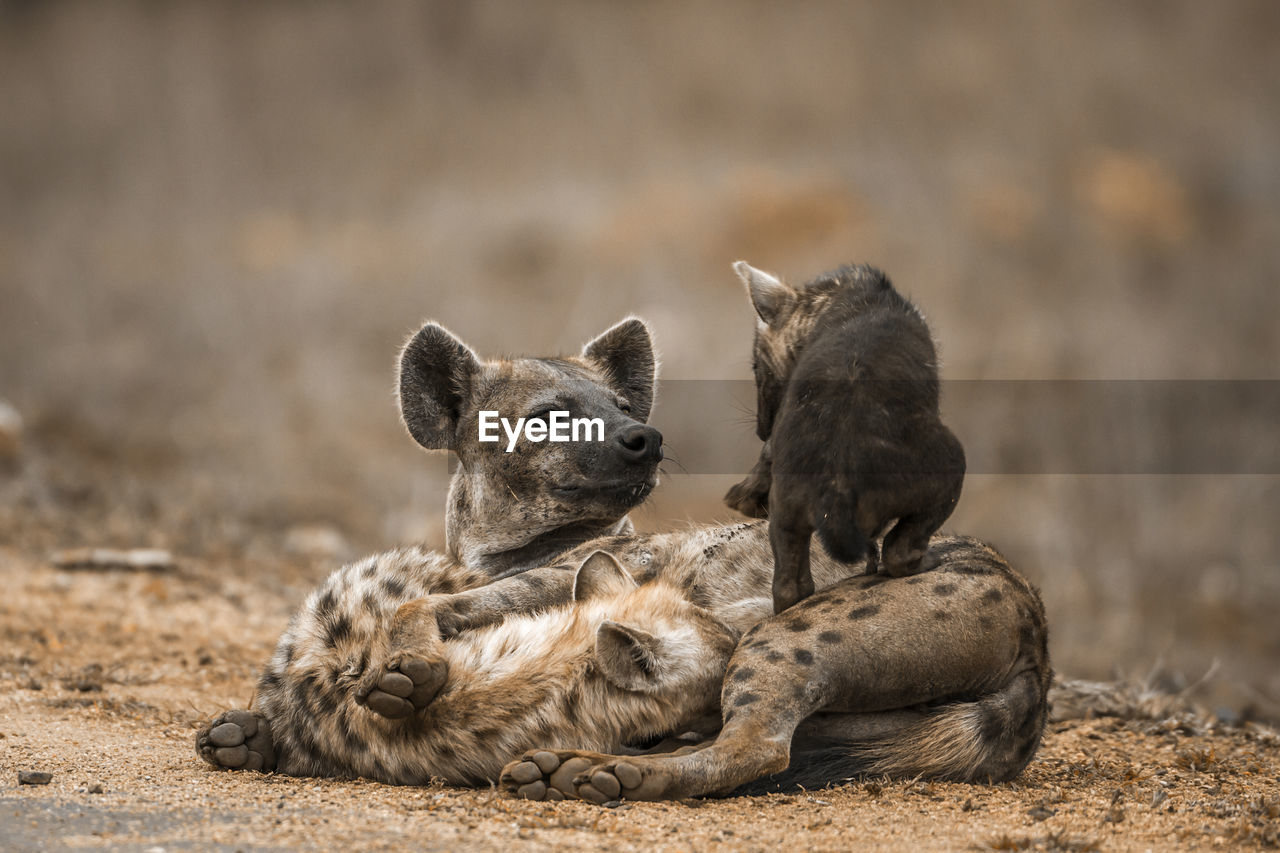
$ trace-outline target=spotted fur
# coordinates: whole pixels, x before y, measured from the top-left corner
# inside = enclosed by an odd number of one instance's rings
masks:
[[[403,403],[411,430],[423,443],[452,447],[464,461],[451,487],[448,546],[444,554],[415,547],[388,552],[340,569],[306,599],[263,672],[253,712],[229,711],[200,730],[197,751],[214,766],[417,783],[432,775],[472,784],[495,778],[495,762],[526,747],[587,748],[606,758],[630,738],[678,730],[719,691],[725,728],[713,743],[691,755],[651,756],[643,785],[628,796],[686,796],[728,791],[776,773],[814,768],[804,785],[868,771],[980,780],[1010,778],[1031,758],[1043,727],[1049,669],[1043,611],[1035,591],[990,547],[965,537],[935,537],[929,550],[940,566],[931,574],[902,578],[863,574],[863,565],[839,563],[817,547],[811,563],[817,594],[778,617],[771,616],[772,554],[764,522],[699,526],[664,534],[636,535],[627,528],[625,510],[643,497],[630,490],[557,494],[563,470],[578,471],[600,459],[570,460],[535,452],[493,462],[464,444],[456,422],[469,416],[471,395],[485,392],[474,368],[454,369],[469,356],[428,327],[434,348],[406,348],[408,359],[427,358],[445,378],[410,382]],[[561,648],[583,650],[583,639],[605,614],[574,601],[575,569],[599,549],[610,552],[643,588],[661,590],[660,599],[707,628],[680,645],[681,690],[634,691],[624,702],[561,657]],[[618,389],[638,381],[617,351],[640,350],[652,383],[652,351],[632,327],[619,337],[616,326],[574,360],[515,360],[481,367],[486,382],[505,370],[531,370],[516,402],[532,403],[571,387],[578,402],[615,410],[617,429],[627,429]],[[405,609],[432,617],[424,643],[447,664],[448,675],[431,701],[411,716],[391,720],[357,701],[360,684],[389,659],[397,616]],[[468,517],[486,531],[501,528],[499,508],[509,513],[492,549],[465,530]],[[515,485],[534,502],[527,512],[500,496]],[[648,460],[625,470],[642,486],[653,476]],[[716,633],[744,634],[730,660]],[[656,620],[651,635],[666,641],[676,630]],[[543,657],[523,657],[525,645],[541,648]],[[575,383],[594,375],[595,391]]]
[[[661,581],[639,586],[614,562],[615,572],[626,581],[588,588],[573,601],[465,633],[442,647],[451,678],[424,713],[407,720],[388,720],[357,704],[353,689],[397,599],[425,594],[442,580],[445,563],[420,551],[397,551],[346,567],[313,593],[284,636],[263,677],[264,692],[256,710],[269,720],[277,754],[276,771],[292,775],[368,778],[395,784],[422,784],[433,778],[470,786],[492,781],[507,760],[536,745],[581,746],[608,751],[675,730],[718,707],[719,680],[706,674],[723,670],[739,634],[687,600],[682,589]],[[634,665],[631,645],[606,658],[602,646],[611,630],[622,637],[648,637],[646,668],[626,681],[618,668]],[[589,557],[578,578],[594,564],[613,560],[602,553]],[[389,580],[399,580],[399,596],[381,595]]]

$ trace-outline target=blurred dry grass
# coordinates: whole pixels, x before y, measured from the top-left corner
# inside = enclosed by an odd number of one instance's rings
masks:
[[[446,322],[483,353],[567,351],[628,312],[645,316],[657,332],[667,378],[747,378],[750,313],[727,264],[739,256],[799,279],[848,259],[879,263],[925,308],[940,340],[948,378],[1280,378],[1280,110],[1280,9],[1258,2],[768,4],[764,3],[6,3],[0,12],[0,391],[26,419],[24,453],[0,478],[0,538],[23,551],[78,544],[161,544],[198,557],[281,557],[298,524],[338,529],[357,551],[439,533],[446,462],[421,455],[397,425],[391,387],[397,345],[426,316]],[[1059,669],[1089,677],[1162,665],[1193,676],[1222,661],[1217,699],[1279,715],[1280,481],[1276,476],[1108,477],[972,476],[951,527],[991,539],[1044,588]],[[730,477],[680,476],[677,472],[638,519],[649,528],[728,515],[717,502]],[[743,411],[696,413],[660,405],[654,420],[663,429],[751,434]]]

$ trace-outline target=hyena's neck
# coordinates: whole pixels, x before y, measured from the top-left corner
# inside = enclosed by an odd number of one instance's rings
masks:
[[[616,519],[576,520],[548,530],[544,521],[536,517],[529,518],[518,502],[487,496],[475,496],[466,479],[456,473],[452,482],[446,512],[446,551],[453,560],[470,569],[482,572],[496,580],[534,568],[554,564],[559,556],[586,542],[601,536],[632,534],[635,530],[628,516]]]

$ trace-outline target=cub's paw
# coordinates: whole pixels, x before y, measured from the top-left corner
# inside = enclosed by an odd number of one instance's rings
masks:
[[[253,770],[269,772],[275,769],[276,758],[269,720],[249,710],[238,709],[228,711],[201,726],[196,737],[196,753],[214,768],[232,770]]]
[[[731,487],[723,498],[728,507],[742,514],[752,518],[766,518],[768,513],[770,483],[762,483],[753,473],[741,482]]]
[[[446,682],[448,673],[447,662],[438,659],[431,660],[409,655],[398,655],[391,658],[384,667],[375,667],[365,674],[356,690],[355,697],[357,703],[388,719],[403,719],[422,711],[429,706]]]
[[[660,771],[661,765],[643,757],[619,757],[590,752],[542,750],[526,753],[522,759],[510,763],[503,769],[500,779],[502,788],[520,798],[542,800],[578,799],[600,804],[620,799],[637,800],[661,800],[667,788],[666,775]],[[683,754],[693,748],[685,748],[674,754]]]

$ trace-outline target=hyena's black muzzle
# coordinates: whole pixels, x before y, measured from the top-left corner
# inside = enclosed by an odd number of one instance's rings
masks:
[[[578,475],[568,482],[563,482],[552,491],[560,500],[591,502],[601,507],[629,509],[641,503],[657,484],[657,467],[663,457],[661,432],[653,427],[627,418],[623,423],[610,424],[603,442],[582,446],[578,460]]]
[[[663,459],[662,445],[663,437],[660,431],[649,425],[637,423],[618,432],[614,439],[616,450],[625,461],[635,465],[656,464]]]

